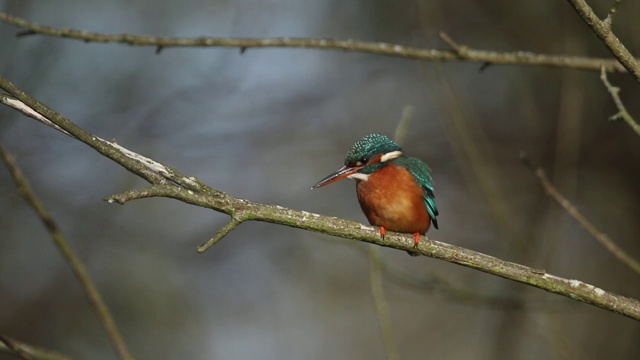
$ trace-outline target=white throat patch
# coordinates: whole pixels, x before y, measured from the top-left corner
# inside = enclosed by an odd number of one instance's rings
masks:
[[[383,154],[380,160],[380,162],[384,162],[395,159],[403,155],[402,151],[394,151],[387,153]]]
[[[363,181],[367,181],[370,175],[370,174],[355,173],[348,176],[347,177],[347,178],[352,179],[362,180]]]

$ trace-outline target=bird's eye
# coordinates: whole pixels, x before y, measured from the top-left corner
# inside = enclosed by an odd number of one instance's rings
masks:
[[[363,158],[358,162],[362,165],[366,164],[367,162],[368,164],[369,159],[367,158]]]

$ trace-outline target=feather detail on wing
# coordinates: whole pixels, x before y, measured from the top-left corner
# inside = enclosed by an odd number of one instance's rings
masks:
[[[415,179],[424,190],[424,202],[434,227],[438,229],[437,215],[439,215],[435,199],[433,181],[429,167],[419,159],[410,157],[401,157],[393,160],[397,164],[406,167]]]

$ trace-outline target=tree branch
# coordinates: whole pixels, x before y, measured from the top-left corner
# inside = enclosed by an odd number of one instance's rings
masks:
[[[609,81],[607,77],[606,71],[601,70],[601,74],[600,78],[607,90],[610,94],[619,112],[608,118],[613,121],[621,118],[640,136],[640,126],[635,120],[629,113],[623,103],[619,95],[620,88],[613,86]]]
[[[11,352],[13,354],[24,360],[36,360],[30,353],[23,348],[16,342],[11,339],[4,336],[0,334],[0,343],[4,344]]]
[[[524,164],[537,176],[548,195],[552,198],[591,235],[608,251],[621,262],[628,266],[637,273],[640,274],[640,263],[628,254],[622,249],[606,234],[602,232],[594,225],[568,200],[555,188],[542,169],[534,165],[526,154],[521,154],[521,158]]]
[[[229,222],[222,227],[214,236],[205,243],[199,246],[197,249],[198,252],[201,253],[205,251],[211,247],[216,244],[225,236],[238,226],[245,221],[244,216],[238,216],[238,214],[234,214],[231,218]]]
[[[605,25],[611,27],[613,23],[613,17],[614,17],[616,12],[617,12],[618,7],[622,1],[623,0],[615,0],[614,4],[613,4],[608,13],[607,16],[604,21]]]
[[[567,0],[585,22],[589,26],[616,58],[639,83],[640,81],[640,65],[637,60],[627,49],[624,45],[613,32],[611,27],[613,18],[612,15],[617,10],[618,2],[615,3],[607,17],[604,21],[600,20],[591,7],[587,4],[585,0]]]
[[[370,287],[382,335],[383,341],[387,355],[387,360],[399,360],[400,356],[398,350],[388,305],[384,291],[382,279],[382,266],[378,247],[372,247],[369,247],[369,256]]]
[[[21,357],[23,359],[52,360],[72,360],[72,358],[62,354],[53,351],[30,345],[4,335],[0,334],[0,352],[3,352]]]
[[[580,310],[572,304],[571,299],[563,298],[539,298],[492,295],[486,294],[473,287],[474,284],[459,284],[436,274],[430,274],[424,277],[398,268],[391,262],[377,257],[381,270],[381,275],[389,279],[393,284],[415,292],[428,293],[439,297],[449,303],[455,303],[462,306],[484,307],[488,309],[501,311],[549,312]],[[374,246],[362,247],[351,244],[340,243],[356,251],[365,256],[371,256],[371,249],[379,249]],[[336,243],[341,240],[335,239]]]
[[[6,165],[15,183],[19,193],[35,211],[42,221],[50,234],[54,243],[58,248],[71,268],[87,298],[94,310],[113,345],[120,359],[127,360],[133,359],[128,350],[111,314],[102,297],[88,275],[87,271],[80,259],[66,240],[61,231],[51,216],[32,190],[22,172],[11,155],[0,144],[0,157]]]
[[[376,313],[378,320],[388,360],[399,360],[400,358],[388,304],[385,294],[382,276],[382,264],[379,247],[369,245],[368,249],[370,286],[372,298],[376,309]],[[398,144],[402,146],[409,130],[409,126],[413,118],[413,107],[406,105],[403,110],[402,115],[396,127],[393,139]]]
[[[273,223],[402,250],[416,252],[423,255],[461,265],[545,290],[587,303],[640,321],[640,301],[608,292],[578,280],[566,279],[549,274],[545,271],[506,261],[477,252],[423,237],[418,247],[414,248],[413,237],[390,232],[382,239],[373,227],[342,219],[290,209],[275,205],[268,205],[237,198],[207,186],[195,179],[108,141],[99,138],[87,132],[15,86],[0,75],[0,88],[9,94],[0,93],[0,102],[12,107],[19,101],[22,105],[30,108],[100,153],[116,162],[129,171],[155,185],[163,185],[165,190],[161,196],[171,198],[231,215],[242,213],[246,220],[260,221]]]
[[[0,12],[0,21],[27,30],[19,32],[17,36],[38,35],[65,38],[89,42],[126,44],[132,46],[155,47],[157,53],[166,48],[173,47],[224,47],[239,48],[242,54],[249,48],[277,47],[286,48],[304,48],[327,49],[366,53],[425,61],[451,62],[456,61],[476,62],[485,65],[525,65],[575,69],[580,70],[599,71],[602,66],[609,72],[625,72],[625,68],[615,59],[596,58],[540,54],[522,51],[512,52],[502,52],[479,50],[464,46],[464,52],[449,50],[427,49],[388,43],[360,41],[351,39],[343,40],[332,39],[283,37],[275,38],[224,38],[203,36],[194,38],[176,37],[158,37],[129,34],[106,34],[67,28],[57,28],[39,25],[15,16]]]

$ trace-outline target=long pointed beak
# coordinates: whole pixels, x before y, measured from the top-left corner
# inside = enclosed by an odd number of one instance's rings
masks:
[[[312,187],[312,189],[318,188],[332,183],[347,177],[352,174],[358,172],[363,167],[350,167],[344,166],[322,180]]]

